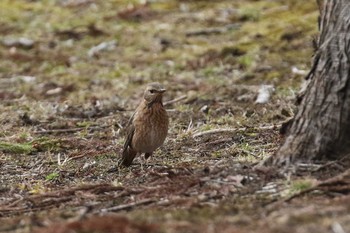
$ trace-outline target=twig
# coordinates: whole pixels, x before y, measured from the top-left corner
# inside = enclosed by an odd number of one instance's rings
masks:
[[[57,162],[59,166],[62,166],[71,160],[71,158],[66,156],[65,157],[62,163],[61,160],[61,153],[58,153],[57,158]]]
[[[192,118],[191,118],[187,128],[186,131],[186,133],[190,131],[193,127],[193,122]]]
[[[338,160],[328,162],[320,166],[313,171],[314,172],[320,171],[321,170],[325,168],[330,166],[335,165],[342,166],[338,163],[340,163],[347,158],[345,155],[344,157]]]
[[[108,208],[102,209],[99,211],[102,212],[119,211],[122,210],[132,208],[138,206],[153,203],[157,201],[154,199],[144,199],[144,200],[133,202],[134,203],[124,204]]]
[[[30,169],[32,170],[34,168],[42,162],[45,158],[46,157],[44,157],[40,159],[36,162],[34,163],[36,164],[32,165]],[[40,165],[39,167],[41,167]]]
[[[5,206],[7,208],[9,208],[15,206],[19,203],[24,200],[24,197],[23,196],[19,196],[21,197],[17,199],[18,200],[12,201],[13,200],[9,201],[2,206]]]
[[[277,125],[263,126],[255,128],[250,128],[246,127],[240,128],[227,128],[215,129],[202,132],[197,133],[193,135],[193,139],[194,138],[210,134],[225,133],[232,133],[240,131],[245,131],[249,129],[264,130],[274,129],[279,127],[282,125],[278,124]]]
[[[232,142],[232,138],[226,138],[222,139],[219,139],[214,141],[208,142],[203,143],[206,145],[204,146],[212,146],[218,144],[226,143],[228,142]]]
[[[94,130],[98,129],[107,128],[113,125],[111,124],[104,126],[97,126],[83,127],[75,128],[59,129],[45,130],[35,131],[32,133],[37,134],[46,134],[63,133],[67,133],[76,132],[84,130]]]
[[[184,96],[181,96],[172,100],[170,100],[166,102],[165,101],[163,105],[165,106],[178,102],[187,98],[187,95],[182,95]]]
[[[81,158],[86,156],[86,153],[85,153],[78,155],[74,156],[70,157],[72,156],[69,156],[69,160],[72,160]]]
[[[62,129],[46,130],[38,131],[34,131],[34,134],[44,134],[59,133],[64,133],[77,132],[85,129],[87,128],[71,128],[67,129]]]
[[[114,186],[110,184],[105,184],[101,183],[103,184],[96,184],[84,185],[55,191],[43,194],[34,195],[27,198],[24,200],[33,200],[31,201],[38,200],[42,200],[45,198],[52,197],[67,196],[74,195],[78,191],[89,191],[93,193],[97,193],[115,191],[122,191],[126,188],[119,186]]]

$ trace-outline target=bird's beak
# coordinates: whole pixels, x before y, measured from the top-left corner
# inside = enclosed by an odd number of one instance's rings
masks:
[[[166,92],[166,89],[161,89],[157,92],[162,93]]]

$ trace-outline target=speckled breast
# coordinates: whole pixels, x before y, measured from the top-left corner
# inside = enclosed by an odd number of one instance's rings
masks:
[[[151,107],[146,107],[137,113],[135,116],[133,123],[135,127],[135,130],[132,142],[133,149],[141,153],[148,152],[152,152],[162,145],[167,135],[168,129],[169,120],[166,111],[161,104],[155,104]]]

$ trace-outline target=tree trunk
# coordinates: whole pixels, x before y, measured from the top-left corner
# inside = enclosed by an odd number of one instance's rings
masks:
[[[265,164],[286,165],[299,161],[306,161],[324,159],[335,159],[343,156],[350,151],[350,0],[325,0],[321,12],[321,19],[319,24],[320,30],[320,35],[317,41],[317,49],[314,58],[312,68],[307,78],[310,82],[305,94],[302,99],[296,115],[290,128],[287,133],[286,139],[275,155],[265,161]]]

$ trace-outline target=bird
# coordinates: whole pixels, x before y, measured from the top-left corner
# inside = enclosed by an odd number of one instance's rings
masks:
[[[147,85],[147,86],[144,92],[143,99],[129,120],[127,127],[127,133],[122,153],[122,156],[120,164],[128,168],[132,163],[136,155],[145,153],[144,154],[145,159],[148,159],[156,149],[163,145],[168,132],[169,122],[169,118],[163,104],[162,99],[163,95],[166,90],[160,83],[156,82]]]

